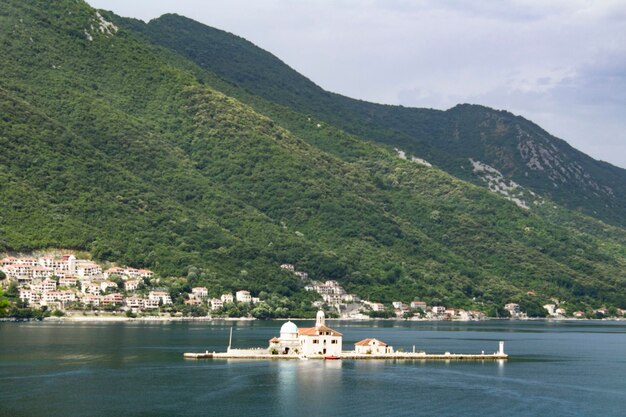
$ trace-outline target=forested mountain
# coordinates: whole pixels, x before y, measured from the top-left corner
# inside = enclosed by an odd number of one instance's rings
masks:
[[[622,226],[626,226],[626,170],[593,159],[551,135],[533,123],[511,113],[474,105],[459,105],[446,111],[383,105],[356,100],[325,91],[272,55],[240,37],[201,24],[185,17],[174,15],[165,15],[148,23],[128,20],[120,22],[144,34],[151,42],[172,49],[222,78],[268,101],[279,104],[323,120],[360,137],[396,147],[425,160],[460,178],[495,189],[506,195],[512,181],[536,193],[549,198],[568,208],[575,209],[610,223]],[[497,171],[498,181],[485,175],[485,171],[477,168],[477,163]],[[528,204],[534,200],[513,190],[512,196]]]
[[[342,122],[340,112],[331,119],[304,111],[297,102],[276,102],[249,87],[255,83],[226,83],[227,75],[165,48],[147,42],[143,24],[94,10],[82,1],[7,0],[0,3],[0,172],[0,252],[59,247],[89,250],[95,258],[152,268],[162,275],[185,275],[191,266],[198,270],[191,285],[205,284],[213,291],[244,288],[300,297],[304,283],[279,268],[280,263],[291,262],[315,279],[334,279],[363,297],[381,301],[423,299],[453,306],[471,306],[487,311],[508,301],[524,300],[529,289],[537,293],[537,303],[554,296],[573,304],[626,306],[626,231],[555,206],[546,196],[532,211],[436,168],[400,158],[391,148],[361,139],[350,126],[370,123],[351,110]],[[306,93],[307,89],[289,84],[285,97]],[[422,126],[426,135],[431,124],[425,116]],[[414,111],[418,114],[433,114],[435,118],[447,113]]]

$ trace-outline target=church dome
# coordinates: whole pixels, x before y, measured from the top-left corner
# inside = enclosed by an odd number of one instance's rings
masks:
[[[289,321],[282,325],[280,331],[280,335],[281,339],[293,339],[297,337],[298,332],[298,328],[293,322]]]

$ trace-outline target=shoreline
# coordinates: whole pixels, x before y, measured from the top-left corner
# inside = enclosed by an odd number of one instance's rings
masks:
[[[312,318],[280,318],[265,320],[259,320],[255,318],[247,317],[213,317],[209,316],[197,317],[178,317],[160,316],[132,317],[108,315],[93,316],[73,315],[60,317],[47,317],[40,320],[32,319],[0,318],[0,322],[37,322],[35,321],[62,323],[102,323],[125,322],[174,323],[175,322],[236,322],[269,321],[284,321],[288,320],[307,321],[315,320]],[[375,318],[369,319],[349,319],[351,318],[342,319],[334,318],[326,320],[341,322],[360,322],[364,323],[373,322],[418,322],[437,323],[441,322],[450,323],[471,323],[495,321],[526,322],[588,322],[616,321],[619,322],[626,321],[626,318],[610,318],[598,319],[576,318],[539,318],[519,319],[497,318],[488,318],[484,320],[471,320],[467,321],[455,320],[442,320],[422,319],[418,320],[390,319]]]

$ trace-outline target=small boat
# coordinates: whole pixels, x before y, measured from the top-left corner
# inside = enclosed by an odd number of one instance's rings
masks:
[[[328,356],[324,356],[324,360],[339,360],[340,358],[340,357],[332,355]]]

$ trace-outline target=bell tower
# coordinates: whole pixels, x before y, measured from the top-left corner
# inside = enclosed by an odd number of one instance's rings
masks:
[[[317,313],[316,318],[316,323],[315,327],[325,326],[325,315],[323,311],[321,310],[320,309]]]

